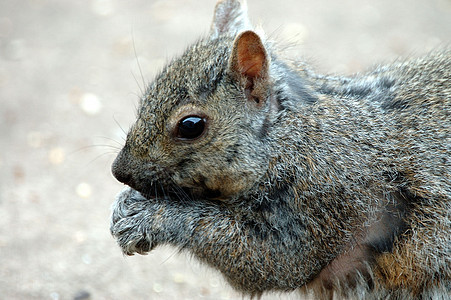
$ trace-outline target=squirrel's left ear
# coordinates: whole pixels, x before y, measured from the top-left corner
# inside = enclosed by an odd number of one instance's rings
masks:
[[[252,29],[247,14],[247,6],[245,0],[240,1],[236,0],[219,0],[216,5],[215,9],[213,22],[210,31],[210,36],[212,39],[217,37],[221,35],[225,35],[234,36],[240,32]]]
[[[265,48],[258,34],[252,31],[246,31],[238,35],[236,39],[235,39],[230,59],[229,60],[229,71],[232,76],[236,80],[245,88],[247,95],[258,103],[261,103],[261,99],[265,99],[265,90],[263,87],[267,86],[267,82],[269,79],[269,58]]]

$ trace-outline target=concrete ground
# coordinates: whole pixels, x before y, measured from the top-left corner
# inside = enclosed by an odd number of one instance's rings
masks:
[[[146,0],[124,1],[102,0],[70,1],[48,0],[1,0],[0,5],[0,287],[0,299],[242,299],[241,295],[231,290],[216,272],[201,265],[194,259],[171,248],[159,248],[147,256],[124,257],[109,233],[110,206],[116,193],[123,187],[110,175],[110,166],[123,141],[127,129],[133,121],[138,97],[145,85],[168,60],[208,30],[214,6],[214,0]],[[365,69],[376,63],[390,61],[401,55],[420,54],[451,42],[451,0],[379,0],[352,0],[338,1],[288,0],[284,1],[248,0],[251,19],[262,24],[268,35],[292,47],[289,53],[308,60],[321,72],[350,73]],[[264,299],[293,299],[296,295],[267,295]]]

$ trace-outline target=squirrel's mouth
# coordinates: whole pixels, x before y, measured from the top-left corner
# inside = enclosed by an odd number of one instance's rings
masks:
[[[182,187],[175,184],[165,185],[158,182],[142,185],[141,187],[135,186],[129,184],[130,187],[136,190],[141,193],[141,195],[148,199],[170,198],[177,201],[194,200],[192,199],[201,200],[222,200],[222,195],[219,190],[215,190],[209,189],[200,185],[195,187]]]
[[[170,186],[166,186],[158,182],[153,182],[146,184],[142,184],[139,186],[135,186],[131,185],[129,186],[141,193],[141,195],[148,199],[154,199],[165,198],[178,199],[181,197],[187,197],[186,191],[182,191],[179,187],[171,185]]]

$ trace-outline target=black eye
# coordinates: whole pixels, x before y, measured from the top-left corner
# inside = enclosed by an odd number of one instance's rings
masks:
[[[206,122],[204,118],[197,116],[190,116],[183,118],[178,124],[177,137],[181,138],[182,139],[187,139],[189,140],[197,138],[201,136],[205,129],[205,124]]]

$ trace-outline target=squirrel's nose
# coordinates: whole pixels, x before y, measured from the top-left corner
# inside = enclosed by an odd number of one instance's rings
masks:
[[[130,184],[132,180],[132,175],[128,168],[127,167],[123,162],[124,161],[122,151],[120,152],[116,158],[112,165],[111,170],[114,177],[119,181],[125,184],[130,185]]]
[[[117,165],[113,164],[112,167],[112,173],[115,178],[119,181],[123,183],[128,185],[131,182],[132,178],[131,174],[123,171],[118,168],[114,167]]]

